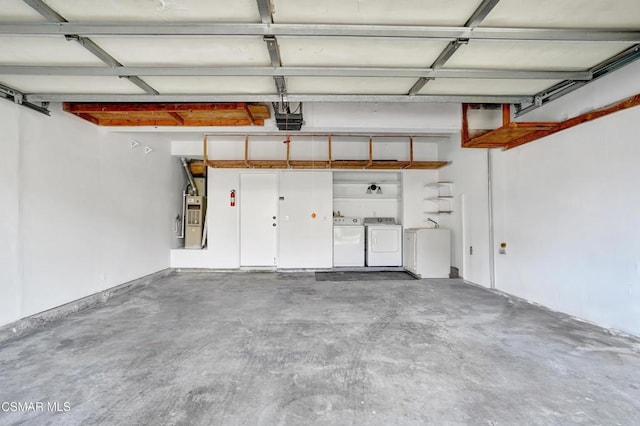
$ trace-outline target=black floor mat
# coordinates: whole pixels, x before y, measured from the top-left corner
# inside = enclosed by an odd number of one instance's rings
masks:
[[[346,281],[376,281],[399,280],[411,280],[416,278],[406,272],[400,271],[350,272],[316,272],[315,277],[316,281],[335,281],[339,282]]]

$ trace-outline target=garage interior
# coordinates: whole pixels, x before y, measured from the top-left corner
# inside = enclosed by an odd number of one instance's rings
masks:
[[[637,424],[640,418],[640,233],[634,219],[640,217],[638,123],[640,114],[640,4],[636,0],[526,2],[519,0],[328,0],[239,0],[231,4],[198,0],[125,1],[5,0],[0,11],[0,196],[0,271],[0,424],[44,423],[67,424]]]

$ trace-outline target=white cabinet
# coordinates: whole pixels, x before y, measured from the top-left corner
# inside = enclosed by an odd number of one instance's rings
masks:
[[[404,235],[404,266],[406,270],[421,278],[448,278],[451,264],[450,257],[451,238],[449,229],[433,228],[414,228],[410,229],[406,229]]]
[[[279,218],[278,222],[279,232],[279,268],[331,268],[333,263],[333,222],[331,206],[332,202],[332,173],[328,171],[282,171],[280,177]]]

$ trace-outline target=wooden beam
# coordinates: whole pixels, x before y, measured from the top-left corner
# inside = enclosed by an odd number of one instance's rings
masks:
[[[99,119],[89,114],[83,113],[74,113],[74,115],[76,115],[81,118],[91,122],[97,125],[99,125],[101,124]]]
[[[247,135],[245,136],[244,147],[244,163],[246,168],[250,168],[252,167],[248,160],[249,139],[249,136]]]
[[[183,125],[185,124],[183,117],[178,114],[179,113],[173,112],[168,112],[169,115],[175,120],[177,124],[182,126]]]
[[[65,103],[65,111],[70,112],[160,112],[167,112],[171,111],[175,112],[188,111],[207,111],[244,110],[244,103]]]
[[[207,159],[208,153],[208,144],[207,135],[205,134],[203,138],[203,160],[206,165],[207,163],[208,157]]]
[[[216,168],[229,168],[284,169],[288,167],[293,169],[326,169],[328,165],[328,161],[302,160],[291,160],[288,166],[285,160],[253,160],[249,166],[242,160],[207,160],[206,164],[211,167]],[[437,161],[417,161],[407,168],[408,161],[396,161],[374,160],[371,166],[371,170],[400,170],[405,168],[416,169],[438,169],[450,164],[449,162]],[[350,169],[359,170],[368,164],[368,160],[337,160],[333,162],[332,169]]]
[[[255,125],[255,118],[252,113],[247,104],[245,102],[244,107],[244,111],[245,109],[246,113],[251,125]]]
[[[370,137],[369,140],[369,160],[365,168],[369,168],[373,163],[373,137]]]
[[[511,121],[511,113],[510,104],[503,104],[502,107],[502,118],[503,126],[508,126]]]
[[[553,128],[548,130],[542,130],[534,134],[529,138],[520,138],[510,142],[505,145],[505,150],[511,149],[524,144],[576,126],[614,113],[640,105],[640,94],[635,95],[625,99],[577,116],[556,124],[558,125]]]
[[[463,103],[462,106],[462,113],[461,136],[461,142],[462,146],[466,146],[464,145],[469,141],[469,137],[468,116],[467,117],[468,112],[469,104]]]
[[[410,168],[413,163],[414,157],[414,141],[413,137],[410,137],[409,141],[410,153],[410,157],[409,164],[404,168]]]
[[[286,146],[286,163],[288,169],[290,166],[290,150],[291,140],[288,136],[285,142]]]

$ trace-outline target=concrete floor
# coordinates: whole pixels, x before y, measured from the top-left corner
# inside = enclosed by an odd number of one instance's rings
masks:
[[[169,276],[149,286],[115,298],[100,307],[73,315],[29,335],[0,345],[0,402],[43,402],[45,409],[33,412],[0,412],[0,423],[75,424],[249,424],[350,424],[397,425],[410,424],[554,425],[585,424],[625,425],[640,424],[640,341],[611,335],[599,328],[453,280],[342,282],[315,282],[313,274],[181,272]],[[48,412],[48,402],[59,402],[59,412]]]

